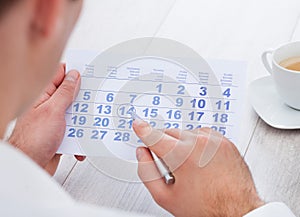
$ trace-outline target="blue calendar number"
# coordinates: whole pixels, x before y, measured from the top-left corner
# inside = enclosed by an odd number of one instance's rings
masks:
[[[177,94],[182,95],[186,94],[185,93],[185,89],[186,89],[184,85],[179,85],[178,88],[179,89],[177,93]]]
[[[129,95],[130,99],[130,103],[132,104],[135,100],[137,97],[137,95],[133,94],[131,94]]]
[[[73,138],[82,138],[84,135],[84,131],[85,130],[81,129],[70,128],[68,133],[68,137]]]
[[[176,105],[177,107],[181,107],[182,106],[184,101],[183,100],[182,98],[177,98],[176,101]]]
[[[226,89],[223,93],[223,95],[229,98],[231,95],[231,89],[230,88]]]
[[[203,99],[198,99],[200,100],[194,99],[189,102],[191,103],[193,108],[198,108],[202,109],[205,108],[206,105],[206,101]]]
[[[202,96],[206,96],[207,94],[207,87],[200,87],[200,90],[199,95]]]
[[[156,86],[156,88],[158,91],[158,93],[161,93],[162,91],[162,84],[160,84]]]
[[[197,129],[202,128],[202,125],[198,125],[194,126],[193,124],[188,124],[187,126],[186,124],[186,129],[189,130]]]
[[[87,92],[84,92],[83,96],[83,100],[87,101],[91,99],[91,94],[93,94],[89,91],[85,91]]]
[[[84,113],[88,113],[88,108],[89,108],[88,104],[83,104],[77,103],[73,105],[73,107],[76,113],[77,112]]]
[[[156,105],[160,105],[161,98],[158,96],[154,96],[153,99],[152,104],[158,106]]]
[[[113,102],[114,100],[114,94],[112,93],[108,93],[106,97],[106,101],[109,102]]]
[[[80,116],[74,115],[76,116],[73,116],[71,120],[72,120],[73,125],[78,125],[76,124],[81,125],[85,125],[87,121],[87,118],[84,116]]]
[[[228,101],[224,103],[223,103],[221,99],[220,101],[216,102],[217,108],[219,110],[221,110],[224,106],[225,110],[229,110],[230,108],[230,101]]]
[[[94,130],[93,129],[91,139],[97,140],[101,139],[99,140],[104,140],[105,136],[107,135],[108,131],[104,131]]]
[[[105,105],[99,105],[97,108],[99,114],[103,114],[101,113],[107,114],[107,115],[112,113],[112,107],[109,105],[103,106]]]
[[[144,116],[144,117],[149,118],[147,117],[156,118],[158,115],[158,109],[151,109],[147,108],[143,110]]]
[[[191,121],[198,120],[196,121],[200,121],[203,116],[204,116],[204,112],[192,112],[188,114],[190,118]]]
[[[152,128],[156,127],[157,124],[155,123],[157,122],[151,121],[149,123],[151,127],[154,127]]]
[[[118,113],[122,116],[131,115],[134,111],[135,113],[135,108],[134,107],[130,107],[128,110],[126,106],[122,106],[118,109]]]
[[[229,115],[227,114],[221,114],[217,113],[213,115],[214,121],[215,122],[227,123],[229,119]]]
[[[125,133],[120,132],[116,132],[115,134],[114,141],[121,142],[128,142],[130,139],[130,133],[125,132]]]
[[[168,123],[168,122],[164,124],[165,128],[167,129],[174,128],[178,129],[179,128],[179,124],[177,123]]]
[[[120,118],[118,128],[122,129],[126,129],[126,127],[129,127],[127,128],[132,129],[133,120],[129,120],[121,119]]]
[[[225,136],[226,134],[226,127],[222,126],[218,127],[219,126],[213,126],[210,128],[220,133]]]
[[[170,111],[166,112],[168,119],[173,119],[173,118],[177,120],[181,119],[182,115],[181,111],[179,110],[174,110],[176,111],[172,110],[168,110]]]
[[[92,126],[101,127],[108,127],[110,122],[109,118],[103,118],[97,117],[95,118],[94,119],[94,125]]]

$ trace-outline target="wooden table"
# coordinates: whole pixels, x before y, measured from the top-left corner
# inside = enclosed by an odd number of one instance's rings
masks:
[[[243,60],[248,61],[248,84],[252,81],[268,74],[260,62],[260,55],[264,50],[288,41],[300,39],[300,0],[226,0],[176,0],[85,0],[85,4],[81,18],[69,43],[68,48],[103,50],[123,41],[135,38],[149,36],[165,37],[176,40],[191,47],[204,57]],[[249,165],[261,197],[267,201],[283,201],[291,208],[296,215],[300,217],[300,130],[278,130],[267,125],[259,118],[248,103],[243,122],[248,124],[244,128],[241,142],[237,145]],[[79,163],[69,155],[64,157],[54,178],[77,200],[102,206],[118,208],[128,211],[151,214],[157,216],[171,216],[166,212],[157,206],[143,185],[123,182],[108,177],[97,171],[87,162]]]

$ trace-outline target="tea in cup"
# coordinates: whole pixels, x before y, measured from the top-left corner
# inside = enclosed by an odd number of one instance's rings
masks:
[[[262,55],[262,60],[265,67],[269,72],[272,76],[278,93],[281,97],[283,102],[289,106],[295,109],[300,110],[300,40],[295,42],[287,43],[274,50],[265,51]]]

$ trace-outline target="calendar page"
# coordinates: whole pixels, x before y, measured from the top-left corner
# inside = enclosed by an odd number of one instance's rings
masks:
[[[82,75],[81,88],[77,97],[66,113],[67,126],[64,140],[59,150],[60,153],[75,154],[81,154],[89,156],[115,157],[135,162],[135,148],[143,145],[131,129],[133,121],[129,113],[133,111],[153,127],[161,129],[178,128],[185,130],[192,130],[197,128],[208,127],[221,133],[233,142],[238,144],[240,132],[246,85],[246,63],[240,61],[218,60],[190,59],[186,56],[177,54],[170,58],[163,55],[155,55],[148,53],[141,55],[128,56],[118,50],[118,54],[114,52],[103,53],[92,51],[75,50],[66,53],[67,69],[78,69]]]

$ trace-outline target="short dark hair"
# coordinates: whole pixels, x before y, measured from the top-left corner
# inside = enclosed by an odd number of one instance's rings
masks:
[[[5,12],[6,11],[14,4],[18,1],[20,0],[0,0],[0,16],[2,16]]]

